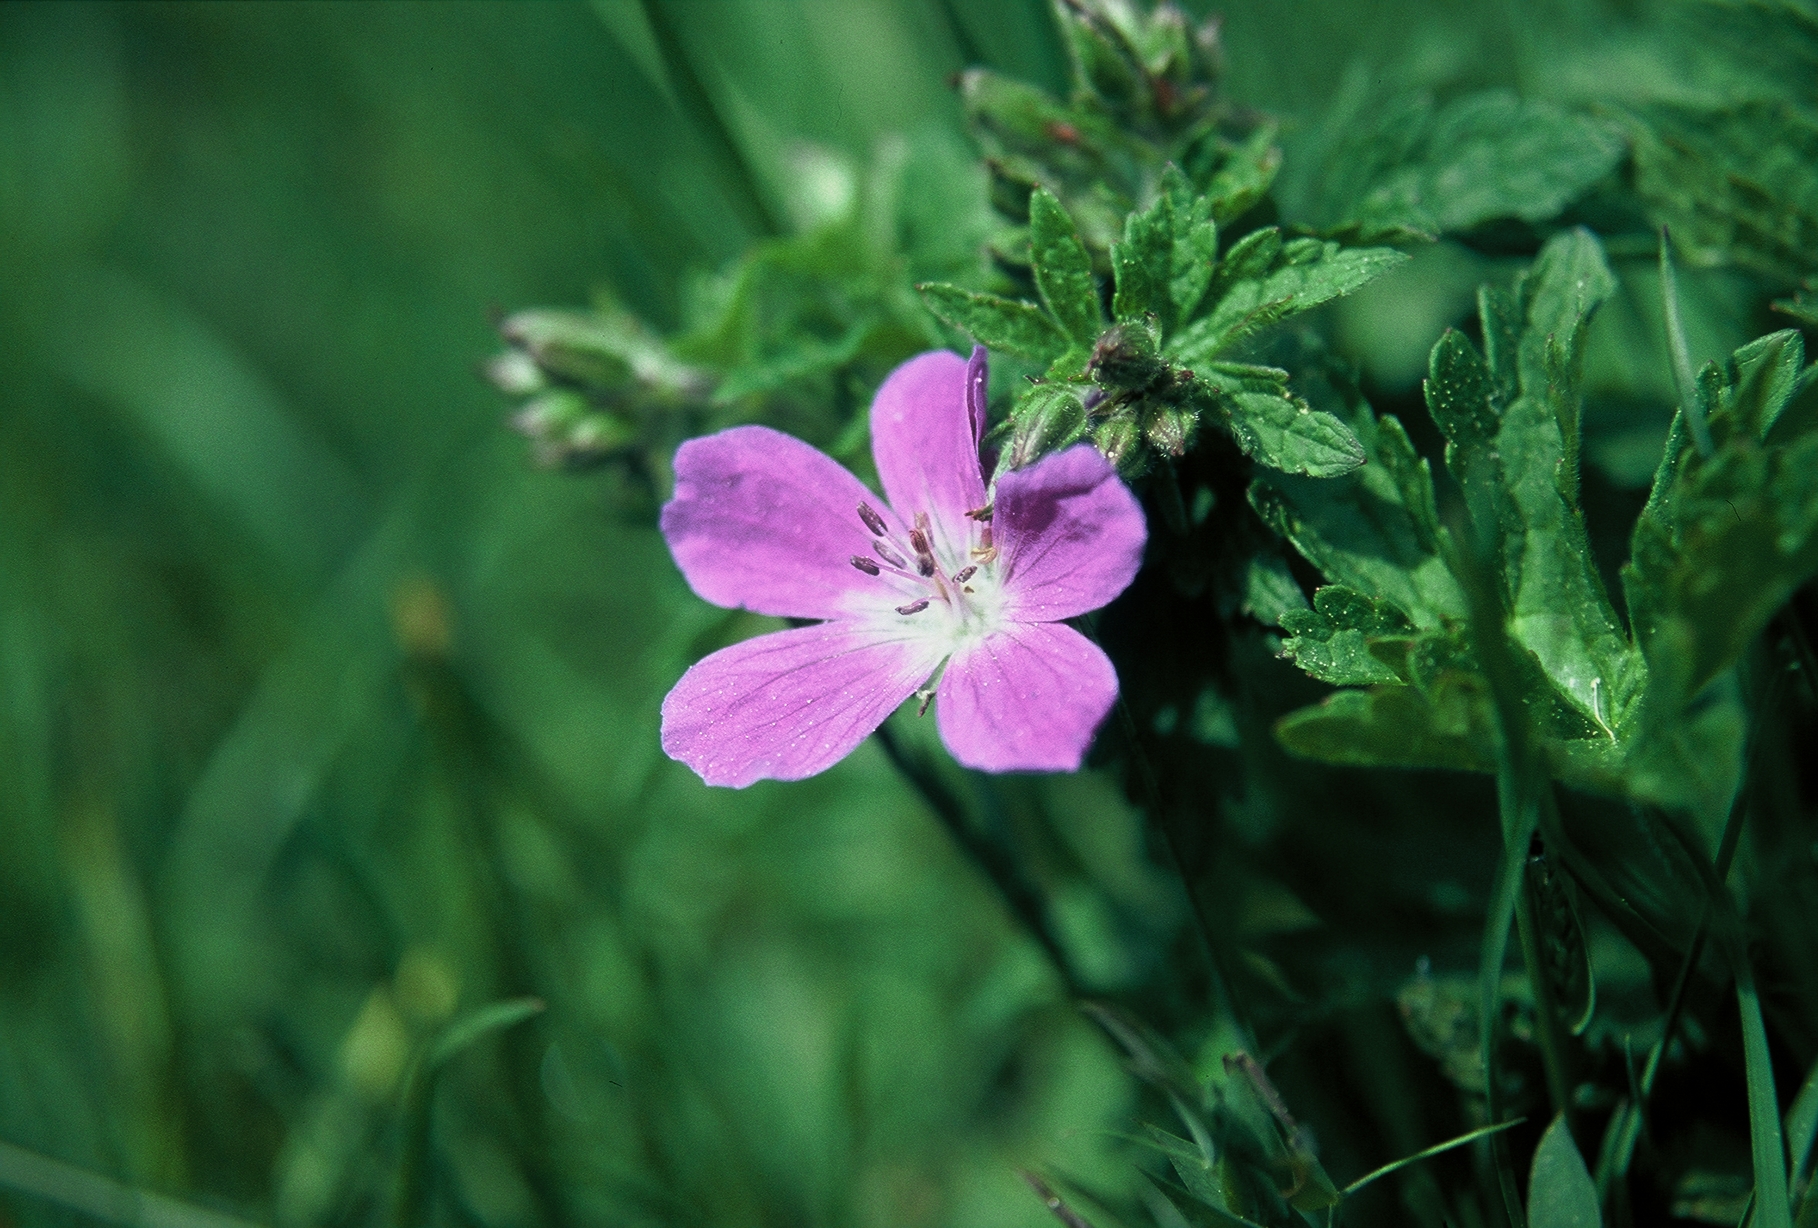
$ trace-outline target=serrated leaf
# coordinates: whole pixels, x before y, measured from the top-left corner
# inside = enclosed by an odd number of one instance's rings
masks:
[[[1050,363],[1068,350],[1067,338],[1042,310],[1031,304],[967,290],[945,283],[929,283],[917,287],[926,305],[937,317],[968,334],[987,348]]]
[[[1529,1228],[1601,1228],[1601,1213],[1596,1187],[1561,1113],[1546,1130],[1534,1155],[1530,1177],[1527,1214]]]
[[[1241,216],[1266,195],[1273,184],[1282,162],[1281,150],[1276,143],[1277,129],[1272,123],[1260,126],[1230,155],[1206,184],[1204,194],[1210,205],[1210,216],[1221,225]]]
[[[1174,240],[1173,201],[1164,194],[1147,210],[1130,214],[1126,220],[1123,240],[1110,248],[1115,280],[1113,315],[1119,323],[1138,321],[1168,303],[1167,291],[1171,277]],[[1163,319],[1164,331],[1172,320]]]
[[[1743,434],[1730,439],[1708,460],[1686,466],[1658,506],[1650,507],[1638,521],[1623,578],[1636,637],[1662,690],[1672,692],[1672,707],[1685,704],[1718,673],[1732,664],[1796,589],[1818,571],[1818,431],[1781,445],[1766,448]]]
[[[1394,607],[1341,585],[1328,585],[1315,592],[1312,610],[1284,612],[1279,623],[1291,636],[1283,645],[1283,655],[1292,657],[1305,672],[1323,681],[1344,687],[1400,682],[1401,678],[1370,649],[1371,639],[1409,634],[1415,629]]]
[[[1312,409],[1302,400],[1266,393],[1241,392],[1224,399],[1233,433],[1246,452],[1265,465],[1287,473],[1323,478],[1347,474],[1365,462],[1364,448],[1348,427],[1333,415]]]
[[[1047,188],[1037,188],[1030,199],[1030,236],[1032,265],[1037,288],[1052,317],[1075,342],[1088,345],[1095,341],[1104,325],[1096,280],[1092,274],[1090,259],[1067,212]]]
[[[1737,349],[1727,363],[1709,420],[1715,438],[1722,440],[1726,431],[1739,431],[1764,442],[1786,407],[1818,377],[1818,366],[1806,367],[1803,338],[1797,330],[1787,329],[1761,337]]]
[[[1305,311],[1355,290],[1407,259],[1406,254],[1389,248],[1346,248],[1334,241],[1306,238],[1284,241],[1273,227],[1247,235],[1222,258],[1209,290],[1216,302],[1209,314],[1182,332],[1169,346],[1170,354],[1192,367],[1209,361],[1240,339],[1289,315]]]
[[[1658,104],[1632,109],[1625,116],[1633,147],[1634,185],[1656,220],[1670,225],[1675,243],[1698,264],[1735,263],[1772,277],[1809,272],[1818,261],[1818,117],[1787,99],[1764,99],[1708,105]]]
[[[1301,587],[1284,561],[1272,553],[1252,554],[1246,567],[1243,612],[1267,625],[1280,625],[1284,615],[1294,611],[1304,611],[1310,608]]]

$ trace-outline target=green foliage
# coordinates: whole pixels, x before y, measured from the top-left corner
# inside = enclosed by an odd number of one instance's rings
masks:
[[[591,7],[476,4],[452,25],[414,7],[0,7],[0,764],[0,1221],[32,1228],[92,1215],[136,1225],[940,1225],[1416,1225],[1665,1221],[1811,1223],[1818,990],[1812,773],[1818,520],[1813,104],[1818,24],[1805,0],[1487,6],[1230,3],[1222,26],[1146,0],[875,5],[599,0]],[[962,771],[914,709],[817,780],[719,794],[664,759],[655,733],[663,693],[693,660],[773,625],[695,599],[650,523],[678,441],[740,422],[770,423],[865,469],[867,399],[902,357],[976,337],[994,351],[991,449],[1006,470],[1088,439],[1134,480],[1150,527],[1143,569],[1123,597],[1078,624],[1114,661],[1120,695],[1081,774],[1017,779]],[[1656,268],[1663,223],[1689,261]]]
[[[1534,1155],[1529,1185],[1527,1220],[1530,1228],[1601,1228],[1603,1222],[1596,1188],[1562,1114],[1547,1128]]]
[[[1049,364],[1047,380],[1066,381],[1079,391],[1068,395],[1068,421],[1075,394],[1093,423],[1098,446],[1130,475],[1145,472],[1157,457],[1183,456],[1203,414],[1212,413],[1244,451],[1265,465],[1290,473],[1324,477],[1346,473],[1363,463],[1364,452],[1346,424],[1312,408],[1289,390],[1289,371],[1219,358],[1267,326],[1349,293],[1407,258],[1391,248],[1352,249],[1310,237],[1284,240],[1278,228],[1268,226],[1244,236],[1216,261],[1218,234],[1208,197],[1191,198],[1185,177],[1171,166],[1163,181],[1167,190],[1148,210],[1128,215],[1124,241],[1112,245],[1114,326],[1104,327],[1099,285],[1090,273],[1083,245],[1057,200],[1043,188],[1032,195],[1032,271],[1047,313],[1033,305],[937,283],[920,287],[931,310],[981,343]],[[1052,426],[1056,395],[1039,385],[1021,394],[1010,414],[1011,443],[1002,463],[1019,467],[1039,457],[1050,440],[1072,441],[1080,432]]]
[[[1463,233],[1500,219],[1542,223],[1557,216],[1615,170],[1625,152],[1624,141],[1610,123],[1539,100],[1525,100],[1503,89],[1462,94],[1439,106],[1426,94],[1383,95],[1361,74],[1351,74],[1318,127],[1305,139],[1309,156],[1287,194],[1296,217],[1327,232],[1367,242],[1404,236]]]

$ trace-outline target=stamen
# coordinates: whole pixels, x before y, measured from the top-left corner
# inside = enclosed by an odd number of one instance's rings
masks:
[[[905,568],[909,565],[902,556],[882,540],[874,540],[874,547],[879,557],[894,567]]]
[[[860,518],[873,534],[881,537],[887,535],[888,531],[886,524],[878,513],[867,503],[861,502],[856,509]]]
[[[956,572],[952,578],[954,583],[962,585],[974,575],[978,569],[976,565],[969,565]]]
[[[923,528],[919,527],[911,531],[909,540],[916,557],[918,570],[923,577],[933,576],[936,566],[928,536]],[[924,518],[918,516],[918,522]]]
[[[976,521],[990,521],[994,513],[994,503],[988,503],[982,507],[970,510],[965,513],[967,517]]]
[[[905,616],[917,614],[927,609],[930,603],[929,599],[923,598],[903,606],[896,607],[896,612]]]
[[[970,554],[972,558],[982,563],[989,563],[997,557],[997,551],[994,544],[991,526],[987,523],[982,530],[980,537],[980,544],[971,550]]]
[[[878,576],[881,570],[877,562],[869,558],[860,556],[853,556],[850,560],[853,567],[870,576]]]

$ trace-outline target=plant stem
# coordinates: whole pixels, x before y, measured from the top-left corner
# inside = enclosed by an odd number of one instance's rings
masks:
[[[1045,952],[1071,998],[1082,997],[1082,989],[1071,962],[1049,920],[1045,899],[1005,848],[978,832],[963,801],[938,777],[933,768],[903,747],[886,721],[874,735],[887,758],[921,796],[962,851],[991,882],[1014,917]]]

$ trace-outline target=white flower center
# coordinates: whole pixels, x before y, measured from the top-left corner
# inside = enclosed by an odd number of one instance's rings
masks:
[[[993,543],[989,507],[969,514],[960,533],[953,534],[954,526],[942,525],[948,532],[936,533],[927,513],[917,512],[906,541],[891,533],[882,518],[867,504],[859,505],[858,515],[873,535],[874,555],[852,557],[852,565],[878,581],[876,616],[904,624],[904,629],[934,636],[954,647],[987,634],[1001,623],[1003,601],[997,551]]]

